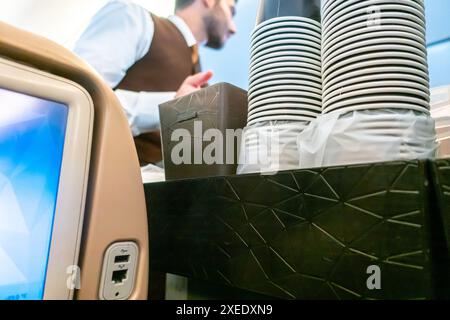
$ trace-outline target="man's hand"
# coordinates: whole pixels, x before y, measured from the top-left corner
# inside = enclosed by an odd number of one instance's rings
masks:
[[[178,98],[192,93],[201,89],[201,87],[207,83],[212,77],[213,75],[212,71],[208,71],[206,72],[201,72],[186,78],[183,83],[178,90],[176,94],[175,98]]]

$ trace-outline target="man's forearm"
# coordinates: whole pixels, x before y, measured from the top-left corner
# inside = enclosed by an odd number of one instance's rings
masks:
[[[159,105],[174,98],[175,96],[175,92],[135,92],[117,89],[115,92],[121,103],[128,120],[133,136],[138,136],[141,134],[149,132],[160,130],[159,111]]]

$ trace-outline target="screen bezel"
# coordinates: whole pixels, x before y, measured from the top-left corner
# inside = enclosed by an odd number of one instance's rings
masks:
[[[72,272],[77,269],[86,196],[91,147],[94,113],[93,102],[87,91],[77,84],[71,81],[0,57],[0,88],[45,99],[67,105],[68,109],[68,114],[61,168],[50,247],[44,291],[44,300],[58,300],[73,299],[74,291],[72,280]]]

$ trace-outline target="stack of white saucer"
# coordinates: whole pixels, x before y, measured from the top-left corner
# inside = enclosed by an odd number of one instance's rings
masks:
[[[418,0],[325,0],[322,5],[322,26],[323,30],[322,53],[323,81],[323,113],[338,112],[342,113],[357,110],[378,109],[408,109],[429,114],[429,83],[425,34],[425,16],[423,2]]]
[[[260,172],[276,172],[281,170],[296,169],[299,165],[299,152],[297,142],[298,136],[308,125],[310,121],[316,118],[322,112],[321,57],[321,30],[320,23],[312,19],[296,16],[283,16],[268,19],[257,25],[251,36],[251,56],[248,97],[249,103],[247,127],[244,131],[241,150],[239,173]]]
[[[318,116],[321,112],[321,32],[320,23],[312,19],[294,16],[284,16],[267,20],[257,26],[252,34],[251,49],[251,59],[249,85],[249,105],[248,122],[249,126],[268,121],[310,121]]]
[[[430,116],[430,96],[427,58],[424,4],[422,0],[323,0],[321,9],[322,17],[322,77],[323,85],[322,104],[323,114],[303,132],[299,140],[299,146],[302,150],[302,165],[326,166],[381,161],[410,159],[432,157],[435,151],[435,134],[433,122]]]

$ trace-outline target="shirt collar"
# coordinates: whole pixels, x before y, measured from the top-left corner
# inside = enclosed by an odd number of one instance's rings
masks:
[[[197,42],[192,32],[188,26],[182,18],[176,15],[173,15],[168,17],[169,21],[171,21],[179,30],[182,34],[185,39],[188,46],[189,47],[191,47],[197,44]]]

